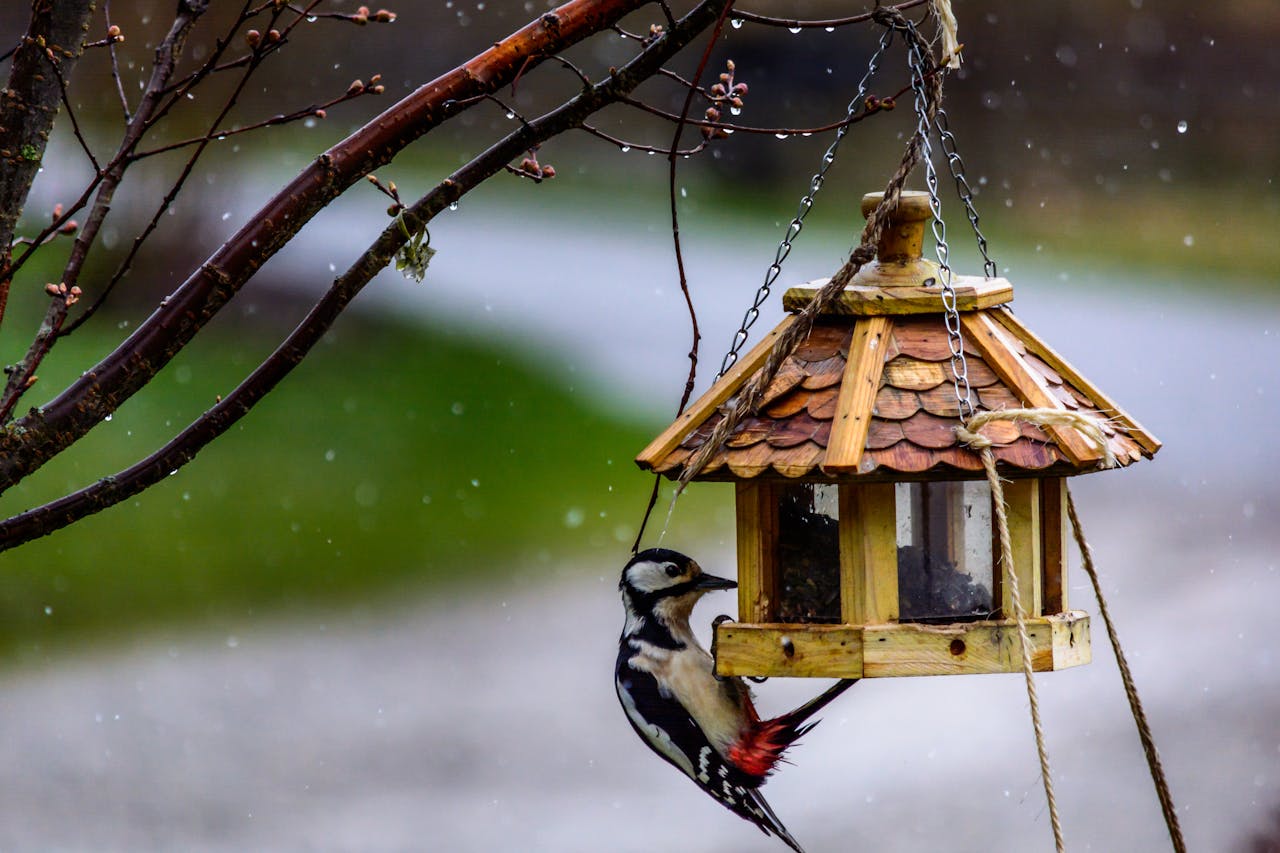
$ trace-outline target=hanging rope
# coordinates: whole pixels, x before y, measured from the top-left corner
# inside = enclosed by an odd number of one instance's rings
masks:
[[[773,346],[763,366],[726,407],[724,416],[698,450],[689,460],[679,478],[674,500],[720,450],[733,432],[745,418],[756,411],[766,391],[786,357],[808,336],[817,317],[841,292],[862,267],[876,258],[876,246],[892,212],[896,209],[905,180],[920,160],[924,142],[921,132],[917,131],[908,143],[898,167],[888,182],[882,200],[868,216],[857,247],[843,266],[814,296]],[[912,24],[896,9],[881,7],[873,15],[874,21],[904,34],[910,46],[927,52],[928,44]],[[924,74],[923,87],[925,96],[926,130],[932,122],[941,101],[943,76],[939,73]]]
[[[1176,853],[1185,853],[1186,846],[1156,745],[1131,672],[1112,621],[1094,564],[1092,550],[1084,535],[1072,496],[1067,490],[1067,509],[1075,540],[1080,551],[1084,568],[1090,578],[1111,645],[1114,651],[1132,714],[1134,718],[1173,847]]]
[[[1064,837],[1053,784],[1050,763],[1039,708],[1039,701],[1034,679],[1030,640],[1026,628],[1026,615],[1012,558],[1013,552],[1001,479],[997,472],[992,440],[979,433],[983,426],[994,421],[1021,421],[1041,426],[1052,425],[1074,427],[1103,450],[1105,467],[1114,467],[1116,460],[1098,423],[1093,419],[1080,413],[1055,409],[1042,408],[1038,409],[1009,409],[981,412],[956,428],[957,438],[980,454],[991,490],[997,519],[1004,579],[1010,589],[1021,647],[1023,668],[1041,772],[1057,853],[1065,851]]]
[[[1042,426],[1049,425],[1074,427],[1104,451],[1103,467],[1115,467],[1116,461],[1097,420],[1079,413],[1054,409],[1011,409],[979,413],[956,430],[959,439],[972,448],[979,450],[993,493],[1006,576],[1011,588],[1023,651],[1023,663],[1045,788],[1058,851],[1064,849],[1032,673],[1029,645],[1024,623],[1025,615],[1020,601],[1016,575],[1012,568],[1008,526],[1001,482],[996,472],[992,441],[979,432],[984,425],[997,420],[1017,420]],[[1067,511],[1074,538],[1080,551],[1084,568],[1090,579],[1117,663],[1175,853],[1186,853],[1186,847],[1167,780],[1139,694],[1112,620],[1094,563],[1092,549],[1085,537],[1072,496],[1067,490]]]

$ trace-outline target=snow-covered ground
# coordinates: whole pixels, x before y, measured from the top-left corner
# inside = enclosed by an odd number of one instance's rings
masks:
[[[235,636],[153,636],[108,653],[87,653],[0,675],[0,846],[1,850],[776,851],[781,847],[721,809],[638,745],[615,703],[610,673],[621,619],[615,589],[618,565],[566,567],[544,584],[500,588],[462,600],[422,600],[352,616],[265,621]],[[1273,304],[1135,288],[1128,277],[1100,269],[1061,280],[1058,269],[1025,261],[1013,269],[1021,316],[1167,443],[1154,463],[1081,480],[1076,493],[1168,770],[1192,850],[1229,851],[1280,807],[1280,670],[1273,627],[1280,594],[1276,419],[1280,379],[1280,317]],[[768,788],[774,808],[810,851],[1025,851],[1053,849],[1020,675],[864,682],[835,704]],[[673,405],[688,337],[660,227],[646,248],[634,230],[509,218],[488,210],[482,227],[444,221],[432,231],[440,253],[421,287],[389,275],[360,300],[367,307],[475,323],[574,366],[585,385],[654,412]],[[1095,664],[1038,679],[1069,850],[1161,850],[1164,830],[1100,620],[1094,619]],[[773,229],[696,242],[690,265],[714,361],[760,278]],[[333,226],[279,263],[323,282],[327,260],[344,265],[360,242]],[[766,709],[778,711],[818,689],[816,684],[772,681],[757,690]],[[798,259],[789,281],[831,272],[842,247],[829,245]],[[732,555],[718,544],[667,543],[692,549],[707,567],[731,565]],[[1079,571],[1072,604],[1097,612]],[[732,602],[705,603],[695,617],[707,621]],[[1186,281],[1212,291],[1213,276],[1189,273]],[[567,245],[574,251],[569,269],[555,257]]]
[[[706,798],[636,742],[612,695],[611,669],[620,617],[614,566],[591,566],[542,586],[494,591],[465,601],[426,601],[360,617],[265,624],[238,637],[183,636],[6,676],[0,690],[0,849],[8,850],[715,851],[775,851],[780,848]],[[1170,520],[1171,508],[1152,498],[1082,496],[1094,545],[1104,561],[1115,612],[1166,763],[1191,849],[1226,852],[1280,802],[1280,681],[1271,627],[1280,590],[1275,532],[1256,518],[1225,537],[1218,517],[1206,532]],[[864,681],[832,707],[768,789],[776,810],[810,851],[1025,851],[1053,849],[1020,677],[1012,676]],[[1095,664],[1038,679],[1068,845],[1071,850],[1162,850],[1163,825],[1100,623],[1095,624]],[[757,689],[765,708],[779,710],[816,690],[816,684],[771,681]],[[699,550],[706,564],[726,566],[732,556],[721,549]],[[696,615],[708,621],[725,603],[706,602]],[[1075,603],[1096,612],[1086,591],[1077,589]]]

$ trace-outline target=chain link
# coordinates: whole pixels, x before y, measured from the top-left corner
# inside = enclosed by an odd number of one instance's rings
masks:
[[[870,59],[867,70],[859,82],[857,93],[847,107],[846,122],[837,130],[835,138],[822,157],[819,169],[811,178],[808,192],[800,201],[797,213],[788,226],[775,254],[775,259],[766,272],[762,285],[758,288],[751,306],[747,311],[716,376],[717,381],[736,363],[741,349],[749,337],[749,331],[759,317],[760,309],[769,298],[772,288],[781,272],[782,265],[791,252],[792,244],[801,232],[804,220],[813,206],[815,198],[825,182],[827,172],[834,163],[841,143],[852,126],[850,122],[865,106],[868,85],[879,68],[880,62],[893,37],[893,29],[886,29],[879,42],[879,46]]]
[[[974,411],[952,271],[949,262],[949,248],[946,238],[946,226],[941,214],[941,201],[938,189],[939,179],[932,158],[931,127],[926,111],[925,77],[929,62],[918,45],[918,40],[912,39],[908,46],[908,59],[911,70],[918,133],[922,144],[922,161],[925,167],[930,209],[932,214],[932,227],[941,277],[942,297],[945,311],[944,320],[947,332],[954,392],[961,421],[967,421]]]
[[[947,161],[949,170],[955,182],[958,195],[963,203],[980,252],[984,262],[984,273],[988,280],[997,276],[997,265],[988,254],[988,243],[979,226],[979,217],[973,202],[973,191],[965,176],[965,165],[958,152],[955,138],[949,129],[947,116],[944,108],[940,107],[936,111],[934,126],[938,133],[940,144]]]

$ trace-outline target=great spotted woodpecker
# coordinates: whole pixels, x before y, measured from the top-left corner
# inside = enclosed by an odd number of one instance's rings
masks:
[[[774,770],[787,748],[815,724],[804,722],[857,680],[843,679],[810,702],[780,717],[761,721],[745,683],[736,677],[716,678],[710,654],[699,643],[689,627],[689,617],[696,602],[708,591],[736,588],[736,582],[706,574],[694,560],[669,549],[649,549],[634,556],[622,571],[620,586],[626,617],[615,670],[616,692],[631,725],[652,750],[691,778],[700,788],[736,814],[754,823],[767,835],[775,835],[796,852],[804,851],[783,825],[758,790]]]

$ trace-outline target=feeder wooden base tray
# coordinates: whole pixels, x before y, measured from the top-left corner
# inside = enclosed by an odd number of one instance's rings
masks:
[[[716,628],[714,646],[717,673],[723,676],[858,678],[1021,672],[1022,656],[1016,621],[996,620],[937,625],[906,623],[858,626],[836,625],[722,623]],[[1035,671],[1053,671],[1091,662],[1089,615],[1081,610],[1025,620],[1032,647],[1032,661]]]

